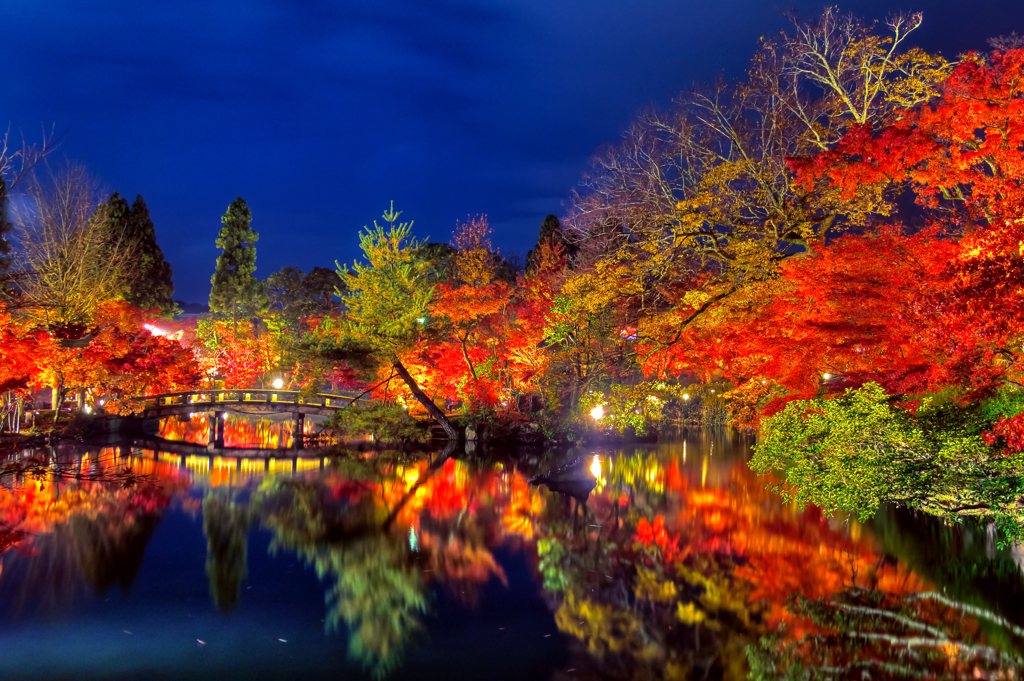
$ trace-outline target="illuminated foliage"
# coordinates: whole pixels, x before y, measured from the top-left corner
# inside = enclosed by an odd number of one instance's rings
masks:
[[[953,405],[933,406],[926,400],[912,414],[891,405],[889,395],[873,383],[838,398],[791,403],[779,414],[767,420],[751,468],[761,473],[773,471],[785,476],[788,486],[776,489],[803,506],[810,502],[830,513],[842,510],[857,513],[862,520],[872,516],[883,502],[896,503],[949,518],[970,514],[994,518],[1009,540],[1018,541],[1024,534],[1024,524],[1017,501],[1022,492],[1019,471],[1024,462],[1018,451],[1001,455],[987,446],[983,436],[984,424],[974,411]]]
[[[349,406],[332,414],[323,427],[340,439],[351,438],[356,436],[371,435],[374,441],[392,443],[414,441],[422,441],[426,435],[425,427],[409,415],[407,410],[397,405],[375,404],[367,407]]]
[[[445,430],[451,439],[458,439],[458,432],[429,396],[425,394],[404,364],[404,360],[420,334],[433,293],[433,286],[427,277],[427,268],[417,254],[420,244],[411,237],[412,222],[395,224],[401,214],[392,208],[382,217],[390,224],[387,230],[375,222],[373,228],[360,233],[360,245],[366,263],[355,262],[350,270],[339,267],[338,274],[346,281],[347,291],[342,301],[348,313],[342,330],[346,338],[365,347],[376,358],[381,370],[394,371],[406,385],[410,393]]]

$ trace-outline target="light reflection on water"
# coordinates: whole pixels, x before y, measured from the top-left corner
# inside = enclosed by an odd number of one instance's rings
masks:
[[[294,420],[287,414],[262,415],[258,416],[235,413],[224,413],[224,447],[260,449],[289,448],[293,446]],[[205,445],[210,442],[210,417],[204,412],[185,415],[167,417],[160,419],[157,433],[159,437],[171,441]],[[303,424],[303,436],[311,436],[317,433],[326,417],[306,415]]]
[[[0,550],[0,646],[14,651],[4,665],[24,678],[56,676],[60,657],[17,638],[31,622],[61,617],[71,640],[93,642],[65,664],[100,675],[112,650],[89,638],[102,620],[103,595],[119,584],[122,607],[136,617],[151,617],[187,598],[192,611],[230,613],[201,635],[225,642],[246,634],[273,640],[270,623],[303,604],[318,611],[327,635],[308,643],[301,661],[270,660],[238,644],[225,653],[238,673],[337,673],[346,655],[371,674],[422,675],[433,659],[464,659],[480,643],[479,669],[502,679],[528,663],[531,677],[546,677],[572,667],[575,678],[746,678],[746,648],[786,624],[783,644],[822,630],[821,623],[792,605],[794,595],[855,608],[843,599],[871,592],[878,611],[897,607],[948,635],[945,666],[968,674],[977,660],[958,661],[955,651],[983,645],[1003,668],[1012,667],[1021,639],[972,610],[920,609],[915,594],[937,590],[969,608],[990,610],[1019,623],[1024,590],[1012,554],[997,550],[983,530],[947,528],[888,510],[866,526],[783,505],[746,466],[750,441],[725,432],[695,432],[679,443],[581,451],[584,474],[597,476],[595,491],[584,506],[527,480],[575,455],[506,450],[488,458],[388,452],[273,451],[258,459],[118,447],[31,453],[39,464],[0,480]],[[516,621],[500,593],[537,605],[527,628],[539,633],[517,640],[506,667],[471,631],[494,616]],[[824,645],[799,650],[807,662],[852,664],[853,652]],[[162,435],[205,444],[199,419],[160,427]],[[297,562],[311,568],[324,585],[311,593],[300,575],[282,567]],[[239,427],[239,443],[260,432],[268,443],[281,423]],[[285,597],[261,602],[249,589],[270,584]],[[449,619],[461,623],[454,633],[429,644],[423,632],[443,631]],[[205,561],[189,569],[186,546],[205,547]],[[214,676],[217,670],[197,659],[188,674]],[[163,674],[185,673],[184,662],[167,657]],[[958,570],[929,569],[936,560],[957,563]],[[514,580],[516,565],[526,565],[529,579]],[[175,587],[162,595],[151,588],[164,580]],[[124,470],[147,479],[126,482]],[[873,659],[893,653],[870,648]],[[61,470],[44,467],[52,457]],[[141,670],[128,664],[126,677]]]

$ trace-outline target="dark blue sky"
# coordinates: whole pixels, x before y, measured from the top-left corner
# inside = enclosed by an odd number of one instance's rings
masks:
[[[416,223],[416,234],[447,242],[456,221],[477,213],[488,213],[501,253],[523,253],[533,245],[543,216],[562,213],[564,201],[596,147],[614,141],[638,110],[650,104],[667,106],[677,92],[718,75],[739,77],[761,37],[784,28],[783,10],[815,13],[823,3],[750,0],[334,0],[132,1],[5,0],[0,6],[0,24],[4,29],[3,103],[0,118],[33,140],[52,125],[62,139],[59,155],[85,162],[109,190],[147,199],[163,249],[175,272],[176,298],[205,303],[217,252],[214,243],[223,212],[237,195],[249,202],[258,232],[258,277],[290,264],[307,270],[357,257],[357,230],[379,217],[390,201]],[[900,9],[924,10],[925,22],[914,42],[949,57],[968,49],[984,49],[986,37],[1024,30],[1024,4],[1018,0],[922,0],[910,5],[892,0],[856,0],[840,8],[874,20]]]

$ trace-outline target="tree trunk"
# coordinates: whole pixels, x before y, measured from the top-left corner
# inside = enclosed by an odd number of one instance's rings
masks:
[[[396,373],[403,379],[410,389],[416,399],[424,406],[427,411],[442,427],[448,435],[451,440],[458,440],[460,437],[460,433],[450,422],[445,415],[419,387],[416,382],[411,376],[400,360],[396,359],[393,364]]]
[[[475,382],[479,380],[475,371],[475,367],[469,357],[466,347],[466,341],[468,338],[468,332],[466,338],[459,338],[460,345],[464,359]]]
[[[63,405],[64,393],[64,389],[63,378],[54,390],[53,395],[53,405],[54,411],[53,426],[55,431],[58,422],[61,409]]]

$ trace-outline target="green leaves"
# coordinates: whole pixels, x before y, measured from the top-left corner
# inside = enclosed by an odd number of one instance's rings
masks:
[[[425,440],[428,434],[423,424],[412,418],[402,406],[375,404],[367,407],[351,406],[333,413],[324,427],[340,438],[344,438],[368,433],[372,435],[377,442],[404,442]]]
[[[421,329],[420,319],[426,317],[433,290],[426,276],[426,264],[416,255],[421,244],[410,236],[413,222],[395,224],[400,214],[394,211],[393,207],[382,216],[390,223],[387,229],[374,222],[373,226],[360,233],[360,246],[364,254],[365,263],[355,262],[349,270],[338,265],[338,273],[346,282],[348,290],[342,301],[349,312],[349,331],[354,338],[365,340],[381,350],[383,355],[392,354],[411,344]]]
[[[763,438],[749,466],[759,474],[775,472],[784,476],[786,485],[774,489],[799,505],[814,504],[830,514],[842,511],[854,512],[862,520],[872,516],[882,503],[904,504],[954,521],[968,515],[986,517],[998,523],[1009,541],[1024,536],[1024,515],[1016,501],[1024,489],[1019,473],[1024,457],[1004,457],[986,445],[981,436],[987,424],[977,408],[951,404],[935,407],[927,397],[915,415],[891,405],[892,398],[876,384],[867,384],[836,399],[819,399],[794,402],[764,423]]]
[[[216,241],[217,247],[223,250],[218,258],[215,272],[211,279],[212,286],[209,303],[212,312],[231,313],[237,320],[238,316],[248,317],[264,305],[262,285],[254,276],[256,268],[256,244],[259,234],[251,229],[251,213],[243,199],[237,198],[229,207],[221,219],[223,226]]]

